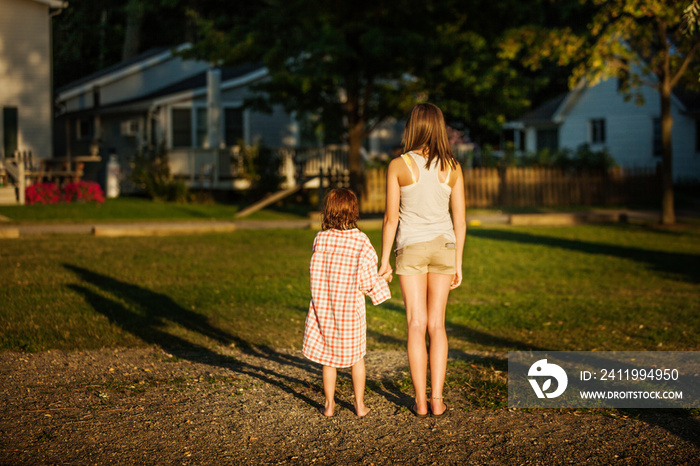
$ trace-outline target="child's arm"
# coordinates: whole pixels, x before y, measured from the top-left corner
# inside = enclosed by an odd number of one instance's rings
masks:
[[[358,274],[358,278],[359,290],[370,297],[373,304],[377,305],[391,298],[391,294],[387,283],[387,279],[378,275],[377,271],[378,261],[376,253],[367,239],[367,244],[363,250],[360,259]]]

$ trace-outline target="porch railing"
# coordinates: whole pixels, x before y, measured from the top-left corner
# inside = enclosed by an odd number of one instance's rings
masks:
[[[221,149],[205,149],[193,148],[168,150],[168,157],[171,173],[175,177],[184,180],[191,188],[216,189],[246,189],[251,186],[246,166],[245,153],[238,145]],[[348,150],[346,146],[327,146],[314,148],[272,148],[274,157],[279,163],[279,174],[284,179],[282,188],[289,188],[298,184],[312,185],[320,183],[315,179],[325,177],[335,179],[337,184],[343,184],[349,176],[348,167]]]

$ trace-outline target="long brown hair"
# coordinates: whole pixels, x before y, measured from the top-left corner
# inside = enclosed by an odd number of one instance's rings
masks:
[[[402,141],[404,153],[411,151],[422,151],[424,147],[428,147],[428,156],[426,167],[428,170],[437,156],[442,171],[449,165],[454,168],[454,156],[448,141],[443,113],[436,105],[428,103],[423,103],[414,106],[406,123]]]
[[[341,188],[331,190],[327,195],[324,201],[323,208],[322,230],[334,229],[341,230],[348,230],[357,228],[357,221],[359,217],[359,206],[356,194],[348,189]]]

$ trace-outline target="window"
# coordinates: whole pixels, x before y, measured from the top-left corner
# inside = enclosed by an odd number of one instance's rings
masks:
[[[240,140],[244,140],[243,110],[240,108],[225,108],[225,135],[224,133],[225,143],[228,146],[234,146],[238,144]]]
[[[76,137],[78,141],[92,140],[94,133],[94,119],[87,117],[89,118],[81,118],[76,121]]]
[[[3,107],[2,118],[3,149],[5,157],[12,157],[18,149],[18,111],[17,107]]]
[[[549,149],[550,151],[554,151],[558,150],[558,128],[552,129],[543,129],[537,130],[537,150],[538,152],[545,149]]]
[[[137,136],[139,132],[139,121],[135,119],[131,119],[133,120],[122,121],[120,131],[122,135],[127,136]]]
[[[191,110],[187,108],[185,109],[172,109],[172,128],[173,138],[172,143],[173,147],[192,147],[192,131]]]
[[[653,157],[662,157],[662,146],[661,129],[661,125],[660,118],[653,118]]]
[[[604,144],[606,141],[606,130],[605,119],[593,119],[589,121],[590,127],[590,140],[591,144]]]

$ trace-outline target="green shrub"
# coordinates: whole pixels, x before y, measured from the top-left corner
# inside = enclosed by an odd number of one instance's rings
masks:
[[[179,202],[187,202],[189,199],[189,191],[184,181],[174,179],[171,174],[169,164],[167,152],[162,144],[157,150],[147,150],[142,153],[137,154],[133,162],[132,181],[137,188],[141,190],[150,198],[156,200]]]

